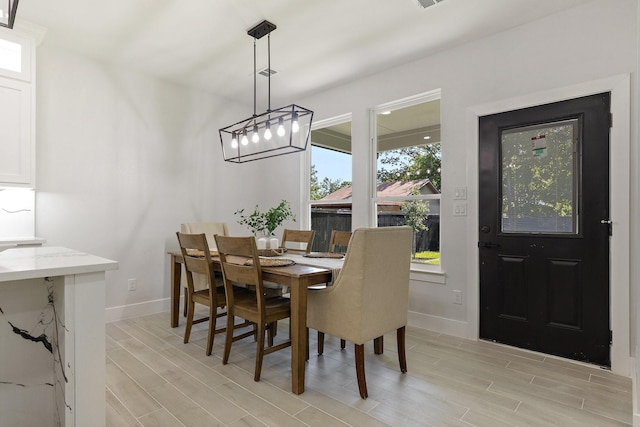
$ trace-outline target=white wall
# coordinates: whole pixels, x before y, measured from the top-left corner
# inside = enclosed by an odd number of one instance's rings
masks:
[[[91,60],[46,44],[38,50],[36,235],[45,236],[48,245],[65,246],[119,261],[119,271],[107,273],[107,308],[137,305],[133,311],[114,310],[115,316],[135,314],[168,307],[169,285],[169,260],[166,252],[177,248],[176,232],[181,222],[206,221],[228,221],[233,234],[248,234],[236,224],[233,212],[242,207],[252,208],[255,203],[270,203],[281,198],[297,199],[297,181],[282,186],[286,169],[273,174],[273,161],[238,166],[225,164],[221,159],[218,129],[249,114],[250,107],[233,105],[210,94],[194,91]],[[127,291],[127,280],[137,278],[137,291]]]
[[[228,221],[233,234],[248,234],[235,223],[234,210],[272,204],[284,198],[291,201],[297,213],[302,202],[299,181],[302,163],[298,154],[240,165],[222,163],[217,129],[250,114],[250,106],[233,106],[215,97],[98,63],[45,44],[38,51],[37,175],[36,234],[47,239],[48,244],[66,246],[120,261],[120,271],[107,273],[107,307],[112,308],[135,304],[152,309],[169,297],[169,266],[166,251],[177,247],[174,234],[180,222],[200,220]],[[476,254],[468,236],[477,234],[472,220],[476,216],[475,193],[476,142],[469,135],[467,122],[470,109],[481,105],[630,72],[634,89],[638,69],[637,0],[597,0],[535,22],[431,56],[304,99],[290,100],[313,110],[317,121],[352,112],[353,152],[366,155],[369,148],[369,107],[439,88],[442,89],[443,192],[441,221],[444,283],[413,281],[411,289],[412,322],[465,336],[470,320],[468,306],[452,304],[451,289],[463,289],[467,296],[476,289],[474,266]],[[355,226],[368,225],[368,164],[359,161],[353,167]],[[470,199],[468,217],[453,217],[450,188],[467,185]],[[631,175],[638,177],[637,127],[632,120]],[[638,217],[638,179],[631,181],[633,218]],[[632,302],[637,299],[638,269],[632,271]],[[127,278],[138,278],[138,291],[126,291]],[[632,246],[637,252],[639,235],[636,229]],[[638,117],[634,96],[632,117]],[[634,304],[631,318],[637,318]]]
[[[442,89],[443,192],[441,225],[444,283],[412,281],[410,305],[412,323],[460,335],[470,335],[467,326],[476,310],[453,304],[452,289],[463,289],[466,296],[477,292],[476,264],[477,250],[474,246],[477,234],[474,219],[477,215],[477,183],[475,175],[477,159],[477,141],[470,135],[467,124],[470,112],[477,106],[552,90],[621,74],[632,73],[632,88],[636,85],[638,43],[637,34],[637,2],[633,0],[600,0],[443,52],[300,101],[301,105],[315,110],[318,121],[353,111],[353,152],[366,153],[369,144],[368,109],[387,102],[438,88]],[[453,217],[450,190],[458,186],[468,186],[469,208],[467,217]],[[356,163],[353,172],[354,194],[367,187],[368,165]],[[364,196],[354,200],[354,223],[366,223],[368,199]],[[637,127],[632,120],[632,151],[625,156],[633,160],[632,170],[637,171]],[[631,181],[631,190],[637,200],[637,181]],[[631,217],[638,217],[636,204]],[[633,285],[632,294],[637,295],[637,288]],[[631,107],[636,111],[635,96]],[[632,283],[637,284],[637,273]]]

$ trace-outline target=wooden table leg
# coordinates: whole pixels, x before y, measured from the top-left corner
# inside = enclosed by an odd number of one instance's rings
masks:
[[[291,287],[291,335],[292,345],[291,350],[292,358],[291,362],[292,376],[292,393],[297,394],[304,393],[306,352],[306,323],[307,301],[307,284],[303,281]]]
[[[181,263],[177,262],[175,255],[171,255],[171,327],[178,327],[179,311],[180,290],[181,270]]]

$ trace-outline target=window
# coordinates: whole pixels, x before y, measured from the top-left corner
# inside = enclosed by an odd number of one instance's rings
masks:
[[[0,68],[7,70],[16,72],[20,74],[22,67],[22,47],[20,44],[16,43],[0,38]]]
[[[32,60],[34,60],[36,41],[42,35],[34,33],[26,33],[15,30],[6,30],[0,26],[0,76],[31,82],[34,77],[33,73],[35,69],[32,65]]]
[[[327,251],[332,230],[351,231],[352,206],[351,201],[352,166],[351,143],[351,115],[336,118],[315,124],[311,132],[310,168],[309,191],[310,198],[309,203],[311,218],[311,229],[316,230],[312,250],[322,252]]]
[[[375,151],[375,187],[375,193],[372,198],[372,209],[376,212],[377,227],[401,225],[411,225],[414,230],[413,254],[412,261],[414,266],[440,265],[440,236],[441,158],[440,115],[440,90],[377,107],[372,112],[372,129]]]
[[[505,233],[554,234],[577,234],[578,230],[577,211],[579,164],[578,160],[579,150],[578,140],[579,128],[578,118],[564,121],[504,130],[501,135],[501,180],[502,200],[501,231]]]

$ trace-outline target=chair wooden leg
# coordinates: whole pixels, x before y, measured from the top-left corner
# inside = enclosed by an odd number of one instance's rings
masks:
[[[405,334],[405,329],[404,325],[403,327],[397,329],[397,346],[399,361],[400,369],[402,373],[406,373],[407,371],[406,353],[405,349],[406,345]]]
[[[324,333],[320,331],[318,331],[317,334],[317,341],[318,351],[318,355],[322,355],[324,350]]]
[[[264,353],[265,330],[265,326],[266,325],[262,324],[258,326],[258,335],[256,355],[255,371],[254,376],[254,381],[259,381],[260,379],[262,364]]]
[[[188,312],[188,289],[185,287],[183,287],[184,291],[184,303],[183,316],[186,317]]]
[[[235,319],[233,313],[228,308],[227,313],[227,319],[226,336],[224,350],[223,360],[223,364],[227,364],[229,359],[230,351],[233,339],[233,335]]]
[[[340,347],[343,351],[346,347],[346,341],[343,339],[341,339],[340,342]]]
[[[267,341],[269,347],[272,347],[274,342],[274,337],[276,333],[277,329],[277,322],[273,322],[268,324],[267,329],[267,333],[268,337]]]
[[[189,300],[188,305],[187,321],[185,329],[184,341],[183,341],[185,344],[189,342],[190,335],[193,323],[194,312],[195,308],[195,303]]]
[[[208,335],[206,353],[207,356],[211,356],[213,344],[215,334],[216,324],[216,307],[210,306],[209,309],[209,322]]]
[[[383,342],[383,336],[381,336],[379,337],[374,339],[374,353],[377,354],[382,354],[383,352],[384,343]]]
[[[357,378],[360,395],[362,399],[367,399],[368,395],[366,383],[364,360],[364,344],[355,344],[355,358]]]

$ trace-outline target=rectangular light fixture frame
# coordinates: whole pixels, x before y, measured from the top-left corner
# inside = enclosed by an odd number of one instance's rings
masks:
[[[0,26],[12,29],[14,25],[15,21],[16,12],[19,0],[0,0],[2,5],[0,8]]]
[[[253,116],[219,130],[224,160],[235,163],[241,163],[298,152],[306,150],[310,134],[313,111],[307,109],[294,104],[266,112],[259,115]],[[265,138],[264,133],[268,126],[272,134],[270,141]],[[251,139],[255,129],[259,135],[259,141],[254,143]],[[292,131],[292,122],[297,118],[299,131]],[[278,136],[278,127],[282,120],[284,135]],[[247,136],[249,142],[243,145],[241,140],[243,135]],[[237,143],[233,143],[235,133]]]

